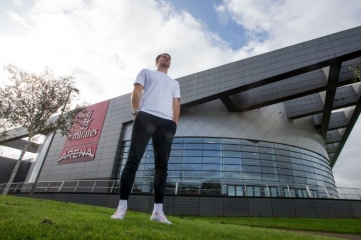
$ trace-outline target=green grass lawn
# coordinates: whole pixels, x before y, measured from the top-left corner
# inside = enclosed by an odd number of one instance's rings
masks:
[[[334,233],[349,234],[360,234],[360,240],[361,238],[361,219],[349,218],[280,218],[258,217],[235,217],[233,218],[229,217],[225,218],[221,217],[193,217],[196,219],[200,219],[211,222],[225,224],[230,224],[246,226],[260,227],[264,228],[283,229],[287,229],[309,231],[330,232]]]
[[[361,219],[312,219],[258,218],[198,217],[168,217],[174,225],[167,225],[155,222],[149,220],[150,214],[128,211],[126,220],[117,220],[109,219],[114,210],[109,208],[54,201],[11,196],[0,196],[0,239],[88,239],[158,239],[197,239],[206,240],[223,239],[227,240],[234,239],[314,239],[334,239],[325,237],[293,233],[280,230],[249,227],[254,226],[272,228],[282,228],[339,232],[344,233],[360,233]]]

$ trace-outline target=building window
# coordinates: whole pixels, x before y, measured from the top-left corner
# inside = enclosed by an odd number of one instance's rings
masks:
[[[169,188],[177,188],[178,193],[194,194],[197,188],[197,194],[221,193],[232,196],[277,197],[297,197],[302,198],[310,196],[321,197],[327,194],[337,198],[337,193],[331,169],[327,158],[314,152],[283,144],[258,141],[258,142],[241,139],[196,137],[175,137],[170,155],[168,177]],[[150,140],[136,175],[136,191],[152,191],[152,183],[154,176],[154,166],[152,142]],[[123,141],[121,145],[121,151],[114,177],[119,178],[127,158],[129,149],[129,141]],[[210,190],[209,182],[218,181],[216,189]],[[261,185],[248,184],[248,183],[258,181]],[[307,185],[311,189],[309,194],[306,189]],[[201,188],[208,186],[206,190]],[[329,191],[325,192],[326,186]],[[289,187],[284,188],[285,184]]]

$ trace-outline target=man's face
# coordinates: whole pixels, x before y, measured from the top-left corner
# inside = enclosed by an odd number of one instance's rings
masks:
[[[171,63],[171,58],[170,56],[166,54],[162,54],[158,60],[157,62],[157,66],[165,67],[169,68]]]

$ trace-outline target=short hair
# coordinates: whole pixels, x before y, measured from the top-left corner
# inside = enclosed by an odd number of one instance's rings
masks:
[[[171,56],[167,53],[161,53],[163,54],[159,54],[156,58],[155,61],[157,62],[161,56],[165,54],[166,55],[168,55],[171,60]]]

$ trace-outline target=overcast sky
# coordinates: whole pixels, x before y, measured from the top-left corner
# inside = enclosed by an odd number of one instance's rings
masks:
[[[146,0],[2,0],[0,4],[0,65],[14,64],[28,71],[40,73],[48,66],[56,76],[73,75],[82,100],[91,104],[130,92],[135,76],[141,68],[154,68],[154,56],[165,51],[172,55],[172,66],[168,73],[172,78],[178,78],[189,74],[278,49],[361,25],[361,0],[217,0],[172,0],[168,1]],[[357,138],[361,133],[361,120],[356,125],[333,170],[337,187],[361,187],[361,149]],[[7,74],[0,68],[0,81],[6,79]],[[11,153],[5,149],[1,154]]]

